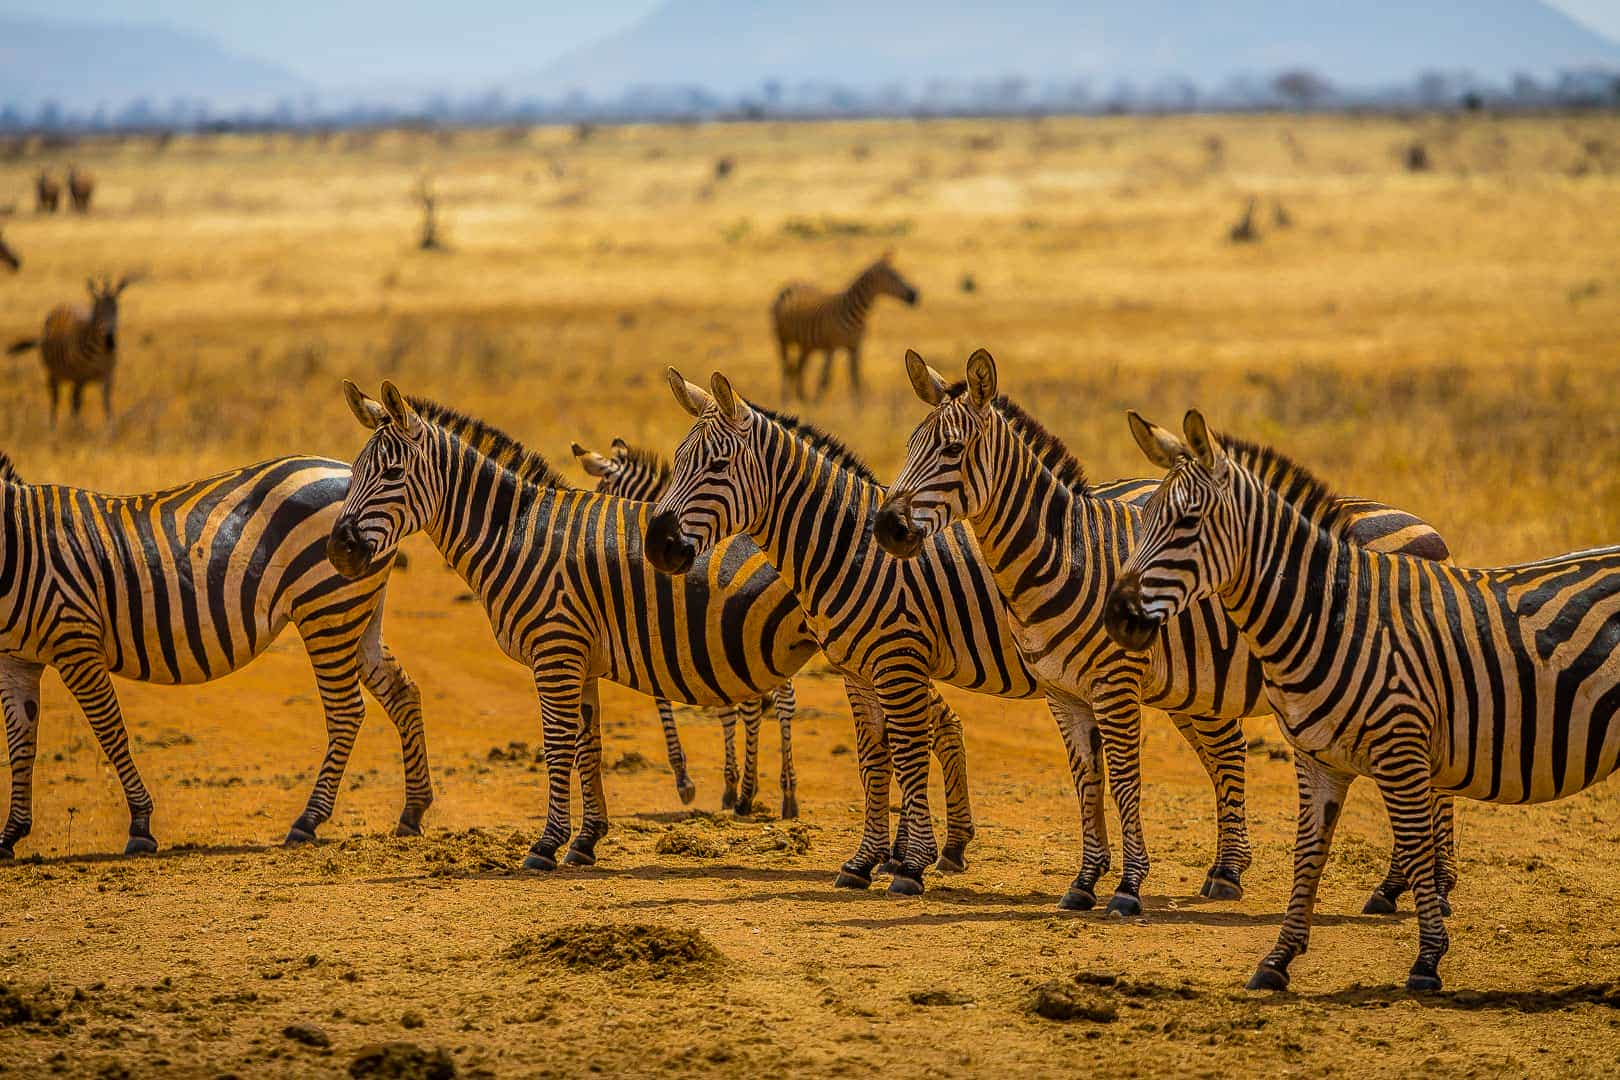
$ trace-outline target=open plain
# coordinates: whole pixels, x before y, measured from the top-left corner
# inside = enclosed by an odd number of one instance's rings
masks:
[[[782,403],[766,308],[789,278],[840,286],[885,249],[922,296],[916,309],[880,302],[866,343],[864,402],[852,402],[841,367],[828,398],[803,408],[890,477],[920,412],[900,361],[909,345],[953,377],[973,347],[993,350],[1005,390],[1055,430],[1098,479],[1146,473],[1123,423],[1126,406],[1168,423],[1196,404],[1221,428],[1276,444],[1346,492],[1388,500],[1436,524],[1462,564],[1494,565],[1620,541],[1620,121],[1611,116],[1296,117],[1280,115],[195,136],[16,147],[0,167],[6,234],[24,269],[0,280],[0,340],[27,336],[92,273],[146,272],[124,297],[113,419],[91,389],[84,419],[49,428],[39,357],[0,358],[0,444],[25,478],[120,492],[151,490],[285,452],[352,457],[364,439],[340,397],[342,376],[372,391],[381,377],[489,420],[573,472],[567,445],[623,438],[669,451],[687,425],[661,378],[666,363],[701,381],[716,367],[763,404]],[[321,844],[282,850],[325,743],[309,665],[292,634],[246,671],[200,688],[117,685],[156,807],[157,856],[126,860],[120,787],[58,679],[47,675],[34,831],[0,873],[0,1069],[18,1074],[306,1076],[347,1071],[365,1046],[408,1041],[425,1053],[368,1059],[378,1075],[531,1075],[664,1070],[742,1076],[865,1074],[1516,1076],[1620,1075],[1620,791],[1612,782],[1552,807],[1460,807],[1461,877],[1442,994],[1397,990],[1417,945],[1413,917],[1358,914],[1389,852],[1389,825],[1366,784],[1354,789],[1326,877],[1312,946],[1283,996],[1240,989],[1276,932],[1289,886],[1294,771],[1270,721],[1251,725],[1249,807],[1257,854],[1240,903],[1196,899],[1214,842],[1212,796],[1194,756],[1161,715],[1147,721],[1144,804],[1153,863],[1140,920],[1055,910],[1079,860],[1079,826],[1060,741],[1042,706],[945,691],[964,718],[978,834],[964,875],[932,876],[917,900],[832,889],[860,827],[852,732],[840,683],[817,661],[799,684],[800,822],[720,816],[720,728],[706,714],[679,713],[699,792],[691,809],[675,797],[650,700],[603,686],[612,831],[591,870],[517,871],[546,813],[532,677],[497,651],[481,609],[420,536],[389,587],[385,636],[423,692],[436,799],[420,840],[391,837],[403,790],[397,737],[374,704]],[[31,215],[32,176],[73,158],[99,177],[89,217]],[[424,177],[436,193],[444,251],[417,251],[414,193]],[[766,724],[763,807],[776,805],[775,740]],[[1257,241],[1227,236],[1253,196]]]

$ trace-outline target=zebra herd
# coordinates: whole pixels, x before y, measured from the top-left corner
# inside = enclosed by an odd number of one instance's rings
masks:
[[[400,730],[406,794],[397,832],[416,835],[432,799],[419,690],[382,641],[382,602],[400,541],[421,531],[482,603],[501,650],[531,670],[541,709],[548,791],[547,821],[522,866],[591,865],[608,826],[598,686],[603,678],[655,697],[680,798],[694,797],[670,701],[723,710],[729,803],[746,813],[758,793],[758,731],[766,701],[782,725],[782,816],[798,813],[791,753],[792,679],[818,651],[842,678],[851,709],[864,805],[863,831],[834,884],[862,890],[886,872],[891,894],[922,893],[927,869],[962,871],[974,832],[961,718],[936,689],[942,683],[1000,697],[1045,698],[1066,747],[1083,836],[1077,874],[1058,906],[1091,909],[1112,857],[1103,806],[1105,772],[1119,817],[1123,860],[1107,911],[1136,914],[1150,864],[1141,808],[1141,707],[1167,711],[1210,775],[1219,837],[1201,895],[1236,900],[1249,862],[1242,720],[1273,711],[1295,752],[1301,797],[1294,888],[1279,940],[1248,985],[1279,990],[1308,936],[1316,888],[1349,783],[1360,774],[1376,781],[1393,823],[1395,851],[1365,910],[1382,914],[1409,888],[1416,899],[1421,941],[1408,986],[1437,989],[1456,865],[1452,797],[1534,803],[1570,795],[1610,775],[1620,752],[1620,548],[1592,551],[1501,570],[1462,570],[1434,529],[1404,510],[1335,494],[1275,450],[1214,434],[1191,412],[1180,438],[1131,414],[1135,440],[1167,479],[1092,483],[1064,444],[999,389],[995,361],[980,349],[955,385],[909,352],[906,373],[928,413],[910,437],[900,474],[886,485],[833,435],[746,399],[718,372],[705,389],[668,370],[671,392],[693,422],[669,463],[617,441],[607,455],[573,449],[597,490],[573,488],[543,457],[487,423],[384,382],[376,399],[345,382],[345,401],[368,435],[353,464],[308,457],[280,458],[156,494],[117,498],[63,486],[27,484],[0,458],[0,690],[12,770],[12,799],[0,846],[7,858],[29,831],[41,671],[57,667],[122,781],[131,816],[127,852],[153,851],[152,800],[135,766],[110,675],[164,683],[200,683],[245,666],[291,622],[309,651],[327,720],[328,746],[312,792],[286,839],[306,843],[328,819],[370,692]],[[926,783],[931,755],[945,774],[946,835],[936,840]],[[742,769],[731,763],[736,719],[746,732]],[[569,798],[577,774],[584,814],[575,832]],[[890,788],[898,783],[901,807],[891,835]]]

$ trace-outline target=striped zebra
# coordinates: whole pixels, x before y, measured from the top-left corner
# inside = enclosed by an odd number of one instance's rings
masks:
[[[386,568],[373,568],[352,582],[336,574],[323,558],[325,542],[349,482],[348,466],[312,456],[274,459],[161,492],[123,497],[63,486],[25,484],[0,456],[0,704],[4,710],[11,767],[11,808],[0,840],[0,855],[9,859],[32,825],[32,784],[42,671],[53,666],[79,705],[123,785],[131,817],[126,855],[157,849],[149,826],[154,804],[133,760],[111,675],[158,684],[197,684],[237,671],[267,649],[289,623],[296,628],[311,659],[326,719],[328,747],[308,802],[286,836],[289,843],[309,841],[332,814],[336,793],[365,712],[362,685],[382,704],[399,730],[405,766],[405,804],[396,833],[416,836],[432,797],[418,689],[383,642],[381,627]]]
[[[36,213],[56,213],[59,207],[62,189],[60,183],[47,172],[42,169],[36,177]]]
[[[658,502],[647,542],[648,558],[661,569],[678,573],[727,537],[746,533],[794,587],[827,656],[846,676],[873,689],[885,718],[889,748],[901,789],[905,841],[890,892],[921,892],[923,870],[935,858],[927,792],[927,707],[934,680],[1010,699],[1042,696],[1038,680],[1021,659],[1000,594],[971,533],[959,523],[940,532],[912,559],[895,558],[875,542],[873,523],[885,489],[867,469],[842,462],[824,451],[799,422],[746,402],[716,373],[708,393],[670,370],[668,375],[676,400],[697,420],[677,451],[669,488]],[[1047,699],[1066,744],[1082,807],[1100,817],[1094,787],[1101,777],[1081,771],[1078,763],[1095,757],[1096,726],[1071,696],[1053,695]],[[869,883],[873,863],[882,853],[864,846],[845,866],[840,882],[854,888]],[[1106,866],[1106,849],[1094,849],[1100,834],[1088,827],[1086,867]],[[1078,889],[1070,889],[1062,906],[1084,906]],[[1142,484],[1122,484],[1121,493],[1140,492]]]
[[[669,464],[653,451],[631,446],[621,438],[614,438],[608,456],[588,450],[575,441],[570,450],[587,474],[597,479],[596,492],[634,501],[653,502],[668,484]],[[723,734],[726,778],[721,807],[744,815],[751,812],[753,796],[757,789],[759,732],[764,704],[763,700],[719,710]],[[792,759],[791,728],[797,701],[791,680],[780,685],[771,696],[779,725],[781,760],[782,819],[797,818],[796,777]],[[682,803],[690,803],[695,795],[695,785],[688,776],[685,755],[674,720],[672,704],[660,696],[656,700],[668,758]],[[735,730],[739,716],[744,721],[744,765],[739,776],[735,745]]]
[[[0,264],[4,265],[12,272],[20,272],[21,260],[16,253],[6,242],[3,235],[3,231],[0,231]]]
[[[1436,878],[1439,838],[1432,825],[1437,793],[1505,803],[1543,803],[1582,791],[1616,771],[1620,747],[1620,547],[1603,548],[1500,569],[1478,570],[1367,549],[1352,541],[1351,523],[1326,486],[1274,449],[1212,434],[1196,410],[1185,417],[1183,440],[1131,413],[1132,434],[1149,459],[1170,472],[1145,514],[1140,542],[1108,597],[1108,629],[1124,646],[1138,648],[1197,599],[1216,597],[1261,662],[1285,736],[1295,746],[1300,798],[1294,886],[1279,939],[1248,984],[1251,989],[1285,989],[1290,961],[1306,949],[1317,888],[1347,789],[1358,775],[1375,780],[1391,816],[1397,849],[1418,904],[1419,952],[1406,984],[1410,990],[1439,989],[1438,964],[1448,947]]]
[[[94,191],[94,179],[92,175],[75,166],[69,168],[67,179],[67,187],[73,210],[78,213],[85,214],[89,212]]]
[[[771,307],[774,331],[779,345],[784,400],[805,400],[804,378],[812,353],[821,351],[824,359],[817,394],[818,399],[826,394],[831,381],[834,351],[847,351],[852,392],[860,396],[860,350],[869,311],[878,296],[889,295],[913,306],[918,302],[918,292],[891,266],[892,252],[888,252],[865,269],[841,292],[829,293],[807,282],[791,282],[780,290]]]
[[[352,485],[328,541],[327,555],[339,572],[358,577],[389,558],[403,537],[422,530],[481,599],[501,650],[532,670],[541,707],[549,796],[546,828],[522,864],[529,869],[555,869],[557,849],[569,840],[571,771],[578,770],[584,806],[583,824],[563,857],[571,865],[593,865],[595,845],[609,827],[602,780],[598,680],[605,678],[650,695],[699,705],[720,706],[758,699],[791,678],[817,649],[788,587],[749,544],[732,543],[679,582],[654,572],[641,556],[649,505],[571,488],[541,456],[485,424],[426,399],[406,399],[392,383],[383,382],[381,403],[345,382],[348,406],[371,435],[355,460]]]
[[[1066,446],[998,390],[996,364],[982,348],[967,361],[967,380],[952,387],[913,350],[906,353],[906,369],[915,392],[932,410],[909,439],[906,460],[873,524],[877,541],[896,555],[914,557],[933,536],[961,521],[969,525],[993,573],[1024,660],[1048,694],[1069,698],[1101,728],[1107,772],[1124,836],[1125,868],[1108,910],[1135,915],[1149,866],[1140,810],[1141,711],[1144,704],[1164,710],[1202,756],[1215,786],[1220,852],[1201,893],[1216,899],[1238,899],[1251,854],[1246,822],[1244,718],[1269,713],[1260,666],[1216,604],[1203,604],[1169,624],[1148,650],[1123,650],[1107,636],[1101,602],[1141,531],[1142,508],[1093,487]],[[1444,559],[1450,555],[1438,534],[1418,518],[1376,503],[1357,500],[1345,510],[1357,543]],[[1368,902],[1368,912],[1388,912],[1406,883],[1395,862]],[[1087,852],[1109,853],[1099,798],[1083,817],[1084,826],[1099,833]],[[1100,867],[1088,862],[1074,887],[1078,906],[1089,907]]]
[[[15,341],[7,349],[8,355],[19,355],[36,347],[40,349],[46,370],[50,399],[50,423],[55,426],[60,387],[63,382],[71,384],[71,410],[76,421],[80,417],[84,386],[99,381],[103,387],[104,417],[111,420],[111,400],[117,356],[118,300],[124,289],[142,279],[137,275],[125,275],[115,284],[108,278],[86,281],[92,302],[89,309],[69,304],[58,305],[46,315],[41,337]]]

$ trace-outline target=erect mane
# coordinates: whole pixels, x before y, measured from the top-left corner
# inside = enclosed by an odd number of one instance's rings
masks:
[[[16,484],[24,483],[9,456],[4,452],[0,450],[0,482]]]
[[[493,425],[431,400],[408,395],[407,400],[423,420],[453,433],[463,442],[497,466],[506,470],[523,480],[546,487],[567,489],[573,487],[540,453],[529,449]]]
[[[1334,534],[1349,537],[1353,518],[1353,508],[1309,470],[1274,448],[1218,433],[1215,439],[1230,458],[1306,517],[1315,521],[1324,529]]]
[[[785,428],[792,434],[868,482],[879,483],[875,475],[866,463],[836,437],[794,415],[784,414],[750,402],[750,407]]]
[[[992,407],[1012,428],[1017,437],[1034,453],[1040,462],[1058,481],[1077,495],[1090,495],[1090,487],[1082,466],[1062,441],[1042,424],[1003,393],[993,400]],[[948,387],[947,394],[952,398],[958,397],[966,392],[966,383],[964,379]]]

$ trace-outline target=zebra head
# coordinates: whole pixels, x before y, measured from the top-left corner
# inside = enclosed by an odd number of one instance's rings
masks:
[[[344,380],[345,397],[355,417],[373,433],[354,461],[348,491],[327,543],[328,560],[343,576],[356,580],[390,557],[402,539],[423,527],[439,495],[436,471],[430,467],[430,436],[425,423],[391,381],[382,383],[382,402],[367,397],[354,383]]]
[[[1131,411],[1128,415],[1135,440],[1149,460],[1169,473],[1144,508],[1141,534],[1105,602],[1104,619],[1107,632],[1119,645],[1136,650],[1147,648],[1165,622],[1197,600],[1213,595],[1227,586],[1238,566],[1233,543],[1241,534],[1241,524],[1232,493],[1233,467],[1197,410],[1189,410],[1184,421],[1184,441]]]
[[[661,493],[668,478],[668,467],[649,451],[633,449],[623,438],[614,438],[608,456],[589,450],[577,443],[570,444],[573,454],[587,474],[597,479],[596,492],[621,498],[639,501],[653,501]]]
[[[655,504],[644,547],[648,560],[660,571],[681,574],[725,537],[747,531],[763,510],[761,459],[752,437],[758,425],[751,407],[734,392],[728,380],[717,371],[711,378],[711,393],[689,382],[671,366],[666,374],[675,398],[696,421],[677,449],[668,486]]]
[[[990,422],[997,391],[996,363],[986,350],[978,349],[968,358],[966,392],[951,395],[944,378],[911,349],[906,352],[906,366],[914,392],[934,410],[919,424],[908,441],[906,459],[874,521],[874,536],[884,549],[900,557],[914,557],[928,538],[948,528],[955,521],[974,516],[987,499],[986,480],[992,473],[983,459],[987,453],[984,434]]]
[[[92,300],[91,323],[101,336],[101,343],[107,352],[116,352],[118,325],[118,304],[121,293],[131,285],[142,279],[140,274],[127,274],[114,283],[110,276],[103,276],[99,281],[93,278],[87,280],[87,286]]]
[[[889,295],[911,306],[915,306],[919,298],[918,290],[903,278],[892,265],[893,251],[886,251],[867,271],[868,279],[875,295]]]

